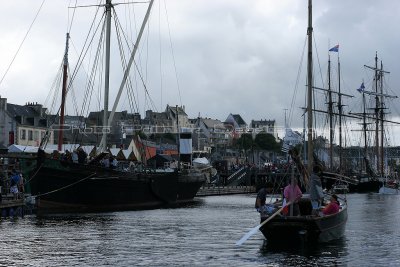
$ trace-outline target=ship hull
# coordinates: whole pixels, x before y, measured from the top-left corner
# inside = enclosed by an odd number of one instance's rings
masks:
[[[29,184],[32,194],[35,198],[35,206],[38,214],[77,212],[96,212],[147,209],[157,208],[193,200],[197,192],[205,178],[194,179],[193,177],[183,177],[177,172],[166,172],[160,173],[147,170],[142,173],[116,170],[95,166],[65,162],[48,159],[38,164],[37,168],[33,169],[29,176],[31,178]]]
[[[319,243],[323,243],[338,239],[344,236],[347,219],[347,206],[345,206],[336,214],[324,216],[316,216],[309,213],[301,213],[309,215],[297,216],[277,216],[261,227],[260,230],[267,240],[268,246],[275,247],[289,247],[309,245],[314,245]]]

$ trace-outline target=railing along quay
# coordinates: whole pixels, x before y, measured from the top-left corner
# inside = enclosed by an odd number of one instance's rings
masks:
[[[14,200],[14,196],[11,194],[5,194],[7,195],[2,195],[2,199],[0,202],[0,217],[11,217],[18,216],[22,217],[24,216],[24,212],[25,202],[23,195],[22,194],[20,198]]]
[[[207,196],[220,195],[241,194],[253,193],[257,192],[255,186],[221,186],[207,185],[200,188],[196,196],[198,197]]]

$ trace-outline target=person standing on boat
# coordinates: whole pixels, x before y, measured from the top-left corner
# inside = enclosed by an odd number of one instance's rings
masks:
[[[313,172],[310,177],[310,187],[309,189],[311,202],[312,204],[313,213],[317,213],[318,210],[323,200],[324,195],[322,187],[322,183],[319,175],[321,174],[321,170],[320,166],[316,165],[313,168]]]
[[[293,177],[292,176],[291,183],[284,188],[284,197],[286,201],[286,203],[291,202],[291,204],[289,208],[290,212],[290,216],[295,216],[300,215],[300,210],[298,202],[302,196],[302,193],[300,188],[298,185],[297,178]]]

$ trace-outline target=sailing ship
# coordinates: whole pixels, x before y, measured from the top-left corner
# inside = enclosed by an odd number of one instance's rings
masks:
[[[362,126],[364,145],[363,157],[366,173],[360,178],[359,183],[356,188],[358,192],[377,192],[379,188],[379,193],[390,192],[396,192],[396,183],[391,183],[390,186],[386,186],[387,179],[387,172],[385,175],[385,153],[384,149],[385,131],[384,123],[390,123],[399,124],[396,122],[385,119],[385,113],[384,110],[388,109],[385,105],[385,99],[395,99],[397,96],[384,93],[383,86],[384,75],[389,72],[385,71],[382,64],[378,67],[378,57],[376,52],[375,59],[375,66],[369,66],[365,65],[366,68],[374,72],[372,87],[376,90],[365,90],[365,86],[363,81],[358,91],[362,94],[363,100],[363,112],[354,114],[361,116],[363,128]],[[366,113],[366,96],[370,97],[372,102],[374,102],[373,113]],[[374,132],[374,145],[368,146],[367,139],[367,132]],[[367,126],[374,124],[375,128],[374,130]],[[371,166],[370,161],[372,161],[374,166]]]
[[[305,193],[299,201],[300,216],[296,216],[284,215],[275,213],[269,217],[260,218],[265,221],[260,225],[259,229],[265,237],[269,246],[282,245],[284,246],[297,244],[314,244],[320,242],[326,242],[343,237],[348,214],[347,213],[347,201],[343,198],[339,198],[340,209],[337,213],[329,215],[320,216],[312,212],[312,206],[310,196]],[[307,169],[302,163],[298,154],[292,152],[291,156],[304,180],[306,182],[313,169],[314,156],[313,149],[313,92],[312,55],[312,35],[313,31],[312,24],[312,0],[308,0],[308,26],[307,30],[308,40],[307,87],[307,109],[308,127],[307,164]],[[282,210],[283,206],[278,211]]]
[[[111,168],[102,166],[100,162],[109,156],[107,149],[107,131],[102,131],[101,142],[97,150],[101,152],[88,162],[74,162],[57,158],[50,158],[44,153],[47,133],[40,146],[36,161],[22,159],[21,164],[25,175],[28,179],[31,193],[35,200],[35,206],[38,214],[74,212],[95,212],[124,210],[147,209],[174,205],[192,201],[199,189],[206,179],[205,173],[193,168],[189,165],[180,164],[173,170],[156,171],[150,168],[133,169]],[[105,129],[110,128],[122,91],[125,87],[134,58],[154,1],[150,1],[128,63],[124,67],[124,75],[112,110],[108,111],[108,105],[110,61],[110,35],[111,17],[114,7],[111,0],[107,0],[104,5],[105,11],[105,17],[104,21],[106,48],[104,94],[104,102],[103,119]],[[64,73],[60,119],[60,125],[63,125],[64,104],[67,91],[68,39],[68,34],[64,60]],[[191,146],[190,133],[180,133],[177,124],[177,132],[181,136],[180,141],[187,143],[185,147]],[[59,150],[62,150],[62,129],[59,133]]]

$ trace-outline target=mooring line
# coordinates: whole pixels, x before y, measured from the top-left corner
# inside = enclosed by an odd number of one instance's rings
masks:
[[[80,180],[66,186],[62,187],[58,189],[53,190],[45,193],[33,196],[31,197],[38,197],[46,195],[60,191],[72,186],[81,182],[94,176],[95,175],[97,174],[95,173],[92,174]]]

